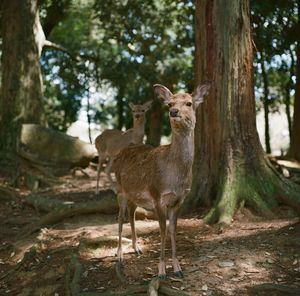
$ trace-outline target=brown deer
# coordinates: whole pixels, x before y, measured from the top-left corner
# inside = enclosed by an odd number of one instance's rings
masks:
[[[169,230],[171,238],[172,254],[172,263],[176,277],[182,277],[183,275],[179,262],[176,257],[176,244],[175,239],[178,213],[186,195],[190,189],[192,177],[192,167],[194,155],[194,130],[196,119],[195,113],[196,109],[210,89],[210,84],[206,83],[198,87],[192,95],[187,93],[178,93],[173,95],[168,88],[158,84],[154,85],[154,90],[157,96],[162,99],[163,103],[169,106],[169,117],[172,130],[172,140],[170,145],[159,146],[155,148],[145,145],[140,145],[130,146],[120,152],[114,162],[114,167],[116,175],[119,207],[119,241],[117,253],[118,260],[121,264],[123,260],[122,249],[122,227],[125,213],[127,207],[132,233],[132,242],[134,250],[138,253],[140,252],[136,242],[135,221],[135,211],[137,206],[154,211],[157,215],[159,222],[161,241],[161,250],[158,271],[159,278],[166,279],[165,259],[166,219],[169,218]]]
[[[95,139],[95,145],[98,152],[98,158],[97,177],[96,194],[100,193],[99,192],[99,179],[102,167],[104,162],[108,159],[108,164],[105,170],[111,185],[114,190],[113,181],[111,175],[111,170],[113,161],[120,151],[131,144],[142,144],[143,142],[145,126],[146,118],[145,114],[150,108],[153,102],[149,101],[141,105],[136,105],[132,103],[129,103],[129,106],[132,112],[133,118],[133,128],[130,129],[124,132],[120,130],[116,129],[106,130]]]

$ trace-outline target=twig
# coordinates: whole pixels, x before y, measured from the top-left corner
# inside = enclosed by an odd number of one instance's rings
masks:
[[[65,292],[66,296],[79,296],[80,294],[80,287],[79,283],[82,272],[82,266],[78,260],[76,255],[73,254],[70,263],[66,265],[65,282]],[[73,276],[71,281],[71,276],[73,270]]]
[[[117,277],[120,281],[122,283],[126,283],[126,279],[122,271],[122,266],[120,262],[116,262],[115,264],[115,268]]]
[[[158,296],[158,290],[160,286],[160,282],[158,278],[153,278],[149,284],[148,289],[148,293],[146,293],[150,296]]]

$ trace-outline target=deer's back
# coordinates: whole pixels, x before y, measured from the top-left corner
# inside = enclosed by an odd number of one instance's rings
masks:
[[[131,134],[127,132],[125,137],[125,133],[119,130],[115,129],[110,129],[112,130],[105,130],[102,134],[97,137],[95,141],[95,145],[99,153],[101,153],[105,154],[109,156],[113,156],[117,155],[120,151],[129,145],[131,141]]]
[[[158,194],[168,189],[169,185],[173,183],[173,174],[178,176],[177,169],[181,168],[169,159],[169,145],[154,148],[148,145],[133,145],[122,150],[115,160],[114,163],[114,169],[119,187],[124,191],[129,193],[140,192],[147,190],[154,194]]]

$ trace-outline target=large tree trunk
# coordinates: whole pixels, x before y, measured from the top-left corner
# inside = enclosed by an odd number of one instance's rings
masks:
[[[263,215],[273,216],[272,210],[280,203],[290,204],[300,215],[300,207],[299,188],[285,180],[271,166],[261,146],[256,128],[253,77],[253,62],[251,32],[249,16],[249,1],[241,0],[232,1],[214,0],[196,0],[196,59],[195,63],[196,83],[206,80],[212,81],[213,85],[209,96],[202,107],[198,109],[195,136],[195,157],[192,188],[184,206],[185,213],[201,205],[214,205],[206,217],[207,222],[219,222],[230,223],[235,210],[245,204],[255,211]]]
[[[17,136],[22,123],[38,123],[40,124],[44,122],[44,114],[42,100],[42,82],[39,58],[45,38],[40,24],[37,0],[4,0],[3,4],[2,27],[2,35],[3,39],[2,52],[2,83],[0,103],[0,151],[16,151]]]
[[[291,141],[290,147],[288,152],[288,156],[300,161],[300,35],[298,34],[297,46],[296,53],[297,57],[296,74],[296,90],[295,92],[294,111],[292,130]],[[297,32],[299,32],[300,28],[300,0],[297,1],[298,5],[298,28]]]

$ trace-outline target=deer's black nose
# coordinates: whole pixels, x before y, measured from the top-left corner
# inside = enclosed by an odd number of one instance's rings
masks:
[[[172,117],[176,117],[178,114],[179,110],[175,108],[171,108],[173,109],[170,109],[170,116]]]

